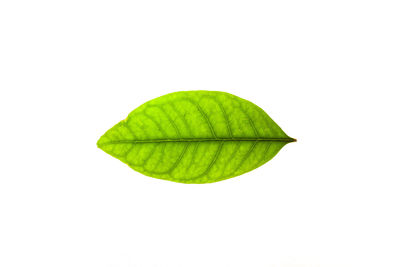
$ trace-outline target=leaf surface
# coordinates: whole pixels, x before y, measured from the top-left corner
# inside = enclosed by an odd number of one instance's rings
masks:
[[[262,165],[274,157],[285,144],[296,140],[286,135],[278,125],[260,108],[251,102],[227,93],[214,91],[182,91],[165,95],[147,102],[130,113],[126,119],[118,123],[104,134],[97,142],[98,147],[125,163],[135,170],[148,176],[183,183],[210,183],[234,177],[250,171]]]

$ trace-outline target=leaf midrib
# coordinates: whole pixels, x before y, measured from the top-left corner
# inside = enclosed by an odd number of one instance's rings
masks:
[[[179,138],[177,139],[160,139],[138,140],[119,140],[111,141],[103,143],[104,144],[110,144],[133,143],[168,143],[173,142],[177,143],[184,142],[239,142],[247,141],[256,142],[263,142],[267,141],[278,142],[285,142],[289,143],[292,142],[296,142],[296,139],[290,138]]]

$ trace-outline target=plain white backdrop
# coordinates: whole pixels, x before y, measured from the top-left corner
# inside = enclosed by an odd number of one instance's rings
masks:
[[[400,174],[399,170],[400,8],[399,1],[189,1],[4,1],[0,1],[0,112],[1,116],[0,219],[0,266],[164,267],[309,266],[400,266]],[[288,145],[269,163],[247,174],[218,183],[202,185],[186,185],[151,178],[141,175],[96,147],[97,139],[107,130],[144,102],[170,92],[199,89],[225,91],[249,100],[263,108],[287,133],[299,141]]]

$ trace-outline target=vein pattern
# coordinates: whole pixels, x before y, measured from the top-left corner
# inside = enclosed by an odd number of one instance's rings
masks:
[[[296,140],[286,135],[281,129],[261,108],[250,102],[227,93],[208,91],[184,91],[170,94],[151,100],[131,112],[126,119],[120,122],[105,133],[99,140],[97,144],[102,150],[119,159],[135,170],[152,177],[184,183],[207,183],[214,182],[237,176],[252,170],[264,164],[275,156],[283,146]]]

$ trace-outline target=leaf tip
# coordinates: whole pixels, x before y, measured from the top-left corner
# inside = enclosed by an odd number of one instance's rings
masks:
[[[99,139],[96,144],[97,147],[100,148],[100,139]]]
[[[102,146],[104,142],[103,141],[103,136],[99,138],[96,144],[98,148],[102,149]]]

